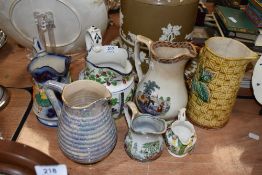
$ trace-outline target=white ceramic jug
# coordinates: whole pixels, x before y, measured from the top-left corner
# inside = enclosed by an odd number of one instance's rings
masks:
[[[134,78],[132,65],[128,59],[128,55],[126,50],[112,45],[102,45],[102,36],[100,31],[101,30],[93,26],[88,30],[86,37],[86,44],[88,52],[86,59],[86,68],[79,74],[79,79],[87,79],[96,81],[104,85],[112,94],[112,98],[111,102],[112,106],[112,113],[114,118],[118,118],[122,116],[123,112],[123,107],[125,103],[133,99],[135,83],[134,85]]]
[[[168,120],[175,117],[180,109],[186,107],[188,99],[187,91],[185,83],[184,74],[184,69],[186,64],[189,59],[196,57],[197,54],[194,46],[188,42],[164,42],[162,41],[154,42],[148,38],[139,35],[136,37],[135,50],[135,64],[139,80],[138,86],[136,92],[135,101],[139,109],[142,113],[148,113],[155,116],[159,116],[164,119]],[[150,55],[151,59],[149,64],[149,68],[148,72],[144,75],[141,69],[140,48],[141,43],[146,44],[149,50]]]

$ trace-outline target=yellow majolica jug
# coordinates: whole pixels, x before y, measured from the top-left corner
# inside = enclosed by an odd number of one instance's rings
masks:
[[[228,122],[232,108],[235,102],[238,90],[247,65],[250,62],[257,59],[258,55],[240,42],[229,38],[221,37],[212,37],[205,42],[205,47],[201,50],[199,64],[196,73],[192,80],[192,85],[190,93],[187,114],[189,120],[195,124],[205,128],[221,128]]]

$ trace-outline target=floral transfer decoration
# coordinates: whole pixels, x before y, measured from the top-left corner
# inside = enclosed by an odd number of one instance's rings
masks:
[[[156,142],[150,142],[143,144],[143,149],[141,150],[141,154],[143,154],[145,158],[151,160],[156,158],[154,157],[158,157],[159,152],[160,148],[161,150],[160,143],[159,141],[154,141]]]
[[[137,101],[138,106],[142,113],[148,113],[152,115],[156,115],[165,114],[170,108],[171,98],[169,97],[158,97],[157,90],[161,89],[160,88],[156,83],[157,82],[149,80],[148,82],[144,82],[144,87],[143,91],[138,91],[136,99]]]
[[[33,87],[35,88],[35,96],[34,94],[37,104],[42,107],[47,107],[51,106],[51,103],[48,98],[43,88],[39,88],[39,86],[35,85],[37,87]]]
[[[52,106],[52,105],[46,94],[44,88],[43,90],[42,85],[35,84],[33,88],[34,88],[33,93],[34,99],[37,105],[37,113],[44,113],[45,116],[49,118],[53,118],[56,117],[56,113]]]
[[[84,79],[87,79],[95,81],[108,86],[116,86],[120,83],[126,84],[130,79],[131,78],[130,75],[124,76],[119,76],[115,71],[109,70],[105,68],[101,68],[96,71],[95,69],[91,70],[89,70],[88,67],[84,73]]]
[[[142,144],[142,147],[138,149],[138,145],[140,144],[133,140],[132,135],[131,137],[131,133],[129,130],[126,137],[124,146],[126,151],[131,158],[140,160],[141,161],[153,160],[157,158],[161,152],[160,150],[162,149],[160,142],[160,141],[147,142],[147,143]]]
[[[210,98],[210,91],[208,87],[208,83],[214,78],[214,73],[206,69],[202,68],[201,67],[198,75],[193,78],[192,83],[192,89],[195,94],[204,102],[209,102]]]
[[[162,29],[163,33],[159,39],[161,41],[169,41],[171,42],[177,38],[175,37],[181,35],[180,31],[182,28],[182,26],[176,25],[173,26],[169,23],[167,27],[165,28],[164,26]]]
[[[166,143],[169,150],[172,153],[179,156],[182,156],[193,150],[194,146],[194,143],[193,145],[195,135],[193,135],[190,139],[189,143],[186,145],[183,144],[180,140],[173,132],[171,128],[169,127],[166,132],[164,139]]]

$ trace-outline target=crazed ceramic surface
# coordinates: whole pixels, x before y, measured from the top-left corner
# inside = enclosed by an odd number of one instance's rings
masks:
[[[55,82],[56,81],[49,81],[44,84],[47,95],[51,102],[58,116],[58,141],[60,148],[67,157],[76,162],[87,164],[95,163],[101,160],[111,153],[115,146],[117,138],[117,132],[115,124],[111,114],[111,108],[108,101],[111,96],[110,92],[102,85],[94,81],[88,80],[79,80],[67,85]],[[63,106],[60,106],[56,97],[51,89],[62,92]]]
[[[154,42],[148,38],[138,35],[137,40],[135,46],[135,65],[139,79],[135,96],[135,101],[138,108],[141,112],[156,116],[159,116],[164,119],[168,120],[176,116],[177,116],[179,109],[186,107],[188,98],[187,91],[185,83],[184,74],[185,65],[189,59],[193,58],[197,55],[195,48],[190,44],[186,42]],[[147,45],[151,52],[151,56],[150,60],[149,69],[145,75],[142,71],[141,64],[142,60],[140,56],[140,44],[143,43]]]

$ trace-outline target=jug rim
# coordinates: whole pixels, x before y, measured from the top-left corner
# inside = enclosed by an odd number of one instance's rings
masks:
[[[190,42],[178,42],[160,41],[155,41],[157,42],[153,42],[150,47],[152,54],[152,58],[156,61],[158,62],[167,64],[174,63],[181,61],[185,59],[192,59],[196,57],[197,55],[197,51],[196,46],[195,46]],[[179,54],[176,56],[165,58],[158,57],[158,55],[155,50],[158,47],[165,47],[180,48],[184,48],[188,49],[190,53],[188,54]],[[179,46],[181,47],[176,47]]]
[[[28,63],[27,69],[30,73],[34,72],[36,70],[41,69],[46,67],[47,68],[53,69],[57,74],[61,75],[65,75],[65,74],[69,69],[69,65],[71,62],[71,57],[69,56],[64,55],[60,54],[50,53],[45,54],[47,55],[40,56],[38,55],[33,58],[29,64]],[[35,62],[40,60],[41,59],[45,59],[43,58],[47,56],[52,56],[62,59],[66,60],[65,61],[65,70],[63,72],[59,72],[55,70],[55,69],[47,65],[41,66],[43,67],[37,67],[34,69],[31,68]]]
[[[190,138],[195,135],[196,138],[196,131],[192,123],[186,120],[185,121],[177,120],[171,124],[171,129],[174,134],[178,134],[174,131],[175,129],[175,128],[180,126],[181,127],[187,128],[190,132],[190,135],[187,137]],[[184,144],[186,143],[181,142]]]
[[[231,38],[226,37],[222,37],[216,36],[217,37],[212,37],[205,41],[205,47],[204,45],[203,49],[206,49],[215,56],[219,56],[221,58],[231,61],[250,60],[254,60],[258,59],[258,55],[257,53],[253,51],[244,44],[242,42],[235,40]],[[208,46],[208,42],[212,41],[213,40],[220,40],[218,39],[222,40],[221,39],[231,40],[231,41],[236,43],[248,50],[249,50],[251,56],[245,57],[238,57],[240,58],[232,57],[226,57],[218,53],[217,53],[212,49]]]
[[[147,114],[139,113],[137,117],[136,115],[136,117],[132,119],[131,123],[131,127],[130,127],[132,131],[135,131],[133,132],[138,133],[143,135],[154,134],[152,135],[158,134],[162,134],[166,132],[167,126],[166,122],[162,119],[151,115],[149,114]],[[156,122],[156,120],[163,123],[163,130],[162,130],[158,132],[153,132],[155,131],[150,132],[146,132],[134,130],[136,129],[133,127],[133,123],[135,120],[139,120],[141,118],[147,118],[153,120],[155,120]]]
[[[62,91],[62,93],[61,97],[64,104],[72,109],[84,109],[89,107],[97,103],[98,102],[103,101],[107,101],[111,99],[112,97],[112,93],[103,85],[97,82],[90,80],[78,80],[76,81],[75,81],[69,84],[66,84]],[[105,90],[105,97],[101,97],[101,98],[94,101],[86,105],[80,106],[76,106],[72,105],[68,102],[69,101],[65,99],[65,94],[63,93],[66,93],[67,89],[76,84],[83,83],[84,83],[84,82],[88,84],[90,84],[90,83],[98,86],[104,90]],[[96,89],[97,91],[97,88]]]
[[[107,66],[99,66],[92,62],[88,60],[86,61],[91,64],[93,67],[98,68],[104,68],[114,71],[123,76],[127,76],[131,74],[132,72],[132,66],[129,60],[127,60],[128,62],[131,66],[130,72],[129,70],[128,73],[123,73],[118,70],[112,68]]]

